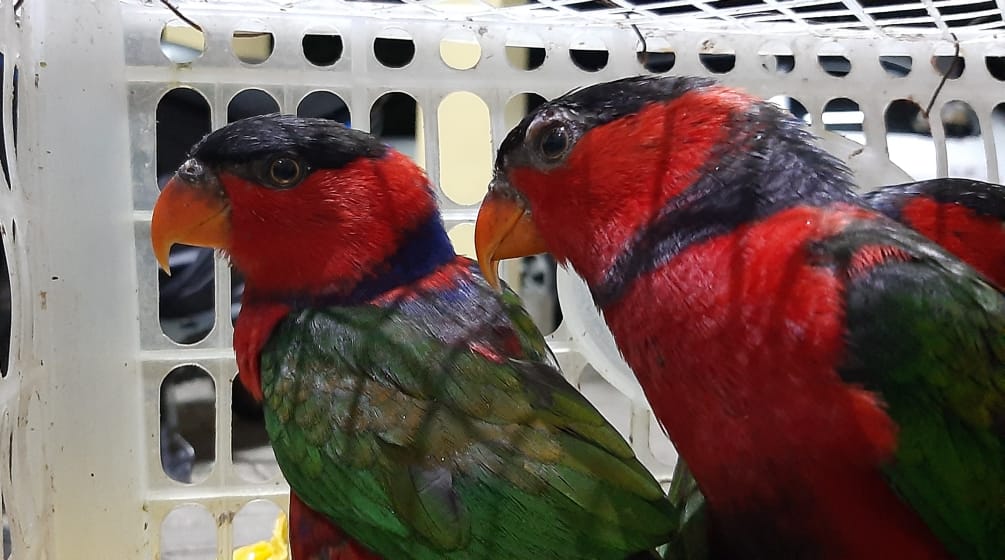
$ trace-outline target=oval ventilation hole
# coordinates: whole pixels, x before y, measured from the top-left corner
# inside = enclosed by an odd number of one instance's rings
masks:
[[[271,539],[282,511],[273,501],[258,499],[246,504],[234,515],[232,529],[232,541],[235,549],[262,541],[267,542]],[[239,560],[252,560],[242,558]],[[253,560],[259,560],[258,556]]]
[[[188,87],[179,87],[169,91],[159,100],[156,110],[156,133],[155,167],[159,185],[163,186],[185,160],[190,148],[211,130],[210,106],[207,100],[200,92]]]
[[[305,58],[314,66],[324,67],[333,65],[342,57],[344,48],[342,36],[333,32],[329,33],[315,32],[305,34],[302,40],[302,47]]]
[[[273,34],[268,29],[263,22],[257,21],[243,22],[233,31],[231,41],[231,49],[235,56],[243,63],[255,65],[265,62],[273,53],[275,42]]]
[[[988,180],[988,172],[981,126],[978,116],[972,107],[967,102],[960,100],[950,100],[943,105],[940,111],[940,116],[946,138],[946,150],[949,176],[982,180]]]
[[[540,37],[532,33],[524,32],[512,32],[507,37],[505,45],[506,58],[509,64],[514,68],[522,70],[535,70],[543,64],[546,58],[546,50]]]
[[[794,54],[790,46],[784,43],[776,41],[772,41],[761,46],[758,52],[758,56],[762,69],[773,74],[787,74],[793,71],[795,64],[795,59]]]
[[[196,504],[187,504],[172,509],[161,523],[160,532],[159,555],[155,554],[156,558],[168,559],[175,558],[189,560],[217,560],[217,524],[213,516],[204,506]]]
[[[954,80],[961,77],[965,69],[965,59],[951,54],[946,55],[934,55],[932,58],[932,66],[938,74]]]
[[[159,314],[159,321],[162,333],[177,344],[195,344],[205,339],[215,327],[215,261],[212,249],[181,244],[176,244],[171,249],[169,255],[169,263],[172,273],[169,277],[163,270],[158,270]]]
[[[569,52],[571,59],[576,66],[582,70],[589,72],[596,72],[606,67],[609,61],[609,52],[606,45],[599,38],[590,36],[580,36],[572,41]]]
[[[935,52],[932,56],[932,66],[936,71],[937,74],[945,76],[951,79],[958,79],[963,73],[967,66],[967,60],[962,56],[957,56],[956,51],[956,46],[949,43],[941,43],[935,47]]]
[[[403,30],[395,28],[383,30],[374,40],[373,53],[376,59],[383,65],[390,68],[401,68],[407,66],[415,56],[415,44],[411,36]]]
[[[1005,56],[985,56],[985,64],[988,71],[995,79],[1005,81]]]
[[[879,62],[886,74],[895,77],[905,77],[912,71],[913,59],[910,55],[880,55]]]
[[[832,42],[824,45],[820,50],[817,57],[818,63],[823,71],[831,76],[840,77],[847,76],[851,71],[852,65],[843,46],[837,43]]]
[[[736,63],[736,55],[734,50],[726,45],[719,44],[710,39],[702,42],[701,47],[701,51],[698,55],[700,63],[710,72],[716,74],[724,74],[733,70]]]
[[[413,159],[419,165],[424,167],[425,159],[425,152],[418,132],[422,127],[422,113],[416,101],[411,95],[401,92],[389,92],[379,97],[373,104],[370,111],[370,132],[380,140]]]
[[[248,117],[267,114],[274,113],[279,111],[279,105],[275,98],[265,91],[258,89],[246,89],[235,95],[228,104],[227,112],[228,116],[228,122],[233,122]]]
[[[848,98],[837,98],[831,100],[825,105],[821,119],[824,125],[825,129],[839,134],[860,144],[866,144],[863,126],[864,122],[864,115],[858,103]]]
[[[216,388],[213,379],[202,366],[184,365],[173,369],[162,381],[160,389],[160,452],[162,469],[169,478],[178,482],[189,484],[199,483],[207,478],[215,465],[216,409]]]
[[[178,64],[185,64],[190,63],[201,56],[206,47],[205,33],[180,20],[173,20],[166,23],[161,31],[160,46],[162,53],[172,62]]]
[[[917,181],[936,177],[936,166],[935,145],[933,141],[929,122],[922,113],[922,109],[916,102],[906,99],[896,99],[889,104],[884,113],[884,123],[889,159]]]
[[[176,244],[172,249],[169,258],[172,276],[158,269],[159,319],[162,332],[176,343],[191,344],[203,340],[215,326],[215,279],[212,249]],[[190,148],[211,130],[209,103],[197,90],[181,87],[169,91],[159,100],[156,111],[155,152],[155,165],[158,187],[162,188],[184,161]]]
[[[449,199],[458,204],[469,205],[478,203],[486,194],[492,171],[493,155],[490,114],[487,104],[478,96],[469,92],[461,91],[448,94],[440,103],[437,110],[440,173],[439,186]]]
[[[439,47],[440,58],[448,67],[459,70],[467,70],[475,67],[481,58],[481,47],[475,34],[469,30],[456,30],[450,32],[441,39]]]
[[[644,48],[641,41],[636,44],[636,58],[645,70],[654,73],[664,73],[669,71],[674,67],[676,60],[676,54],[671,45],[666,39],[653,37],[648,37]]]
[[[297,116],[307,118],[322,118],[335,121],[350,126],[350,113],[347,104],[336,94],[326,91],[314,91],[303,98],[297,106]]]
[[[940,113],[945,134],[949,138],[972,138],[981,136],[981,127],[977,114],[967,102],[959,100],[952,100],[945,103],[942,107]]]

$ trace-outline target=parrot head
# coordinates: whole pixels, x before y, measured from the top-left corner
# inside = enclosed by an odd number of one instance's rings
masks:
[[[576,90],[539,106],[519,123],[504,140],[497,155],[494,176],[479,213],[474,239],[479,263],[490,282],[497,285],[497,265],[499,260],[549,251],[560,263],[570,264],[592,288],[609,275],[629,245],[637,246],[645,231],[662,212],[679,211],[673,221],[688,220],[689,208],[699,199],[716,199],[701,210],[706,221],[709,211],[723,215],[756,207],[754,199],[771,200],[799,187],[765,182],[746,190],[719,188],[747,180],[761,181],[758,173],[764,165],[786,165],[779,158],[802,156],[812,137],[802,123],[775,105],[706,78],[645,76],[621,79]],[[836,160],[833,196],[842,198],[844,172]],[[669,232],[649,231],[648,238],[654,243],[666,238]]]
[[[166,269],[170,247],[177,243],[222,249],[246,278],[246,297],[280,298],[331,297],[348,294],[370,278],[389,273],[386,265],[405,243],[430,243],[425,256],[451,252],[436,209],[434,194],[424,172],[406,157],[365,134],[332,121],[273,114],[239,120],[211,133],[194,146],[155,204],[151,225],[151,241],[158,262]],[[430,235],[415,235],[418,229],[431,231]]]

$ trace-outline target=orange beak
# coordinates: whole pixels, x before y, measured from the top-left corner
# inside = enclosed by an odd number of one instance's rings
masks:
[[[501,260],[533,255],[546,252],[546,247],[526,207],[517,199],[498,188],[491,188],[483,201],[478,214],[475,230],[475,246],[478,263],[487,281],[496,289],[500,288],[498,264]]]
[[[226,198],[219,189],[201,182],[190,182],[182,180],[175,176],[168,183],[159,196],[154,207],[151,224],[151,240],[154,253],[161,268],[170,274],[169,255],[171,247],[177,243],[203,247],[227,249],[230,244],[231,234],[229,208]]]

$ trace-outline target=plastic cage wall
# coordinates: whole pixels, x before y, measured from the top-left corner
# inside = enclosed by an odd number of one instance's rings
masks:
[[[247,112],[328,113],[366,131],[372,128],[418,159],[440,187],[444,217],[458,247],[467,250],[494,148],[536,96],[551,98],[577,86],[644,72],[710,75],[784,104],[811,123],[831,149],[850,162],[862,186],[950,174],[998,180],[1003,150],[1005,56],[1001,1],[750,0],[630,2],[624,0],[512,2],[503,7],[468,2],[178,1],[177,9],[202,28],[196,31],[156,0],[71,2],[0,0],[0,38],[4,182],[0,192],[0,235],[10,279],[9,325],[11,353],[0,380],[0,488],[15,559],[197,557],[163,545],[163,522],[176,507],[193,504],[203,512],[191,518],[210,536],[204,555],[228,558],[234,545],[233,526],[246,502],[263,498],[285,508],[286,485],[276,476],[250,481],[235,465],[233,442],[232,278],[226,262],[215,258],[209,310],[193,320],[206,326],[197,341],[177,336],[179,326],[160,317],[158,272],[148,244],[150,212],[163,171],[177,162],[179,147]],[[629,437],[642,459],[664,478],[675,460],[577,279],[559,270],[558,292],[563,322],[549,338],[567,372]],[[186,484],[164,472],[164,384],[171,373],[195,367],[207,381],[212,464]],[[167,113],[165,98],[195,107],[189,112]]]

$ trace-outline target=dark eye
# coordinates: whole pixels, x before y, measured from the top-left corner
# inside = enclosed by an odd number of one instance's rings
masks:
[[[268,171],[269,177],[274,185],[278,187],[291,187],[301,179],[302,167],[300,163],[294,159],[287,157],[279,157],[271,162]]]
[[[560,124],[556,124],[546,129],[539,134],[538,147],[541,156],[548,161],[554,161],[559,159],[564,156],[569,147],[570,141],[570,135],[566,127]]]

